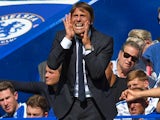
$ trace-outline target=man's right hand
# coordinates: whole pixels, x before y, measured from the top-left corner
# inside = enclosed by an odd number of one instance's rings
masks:
[[[70,40],[72,40],[73,36],[74,38],[75,33],[73,29],[73,27],[71,19],[71,14],[72,13],[66,14],[65,20],[64,18],[63,21],[65,28],[66,32],[66,36],[64,36]]]

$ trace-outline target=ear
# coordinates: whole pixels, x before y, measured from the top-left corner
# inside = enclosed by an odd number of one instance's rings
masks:
[[[14,95],[15,99],[18,100],[18,92],[16,91],[15,90]]]
[[[148,88],[149,84],[148,80],[145,80],[144,83],[145,88]]]

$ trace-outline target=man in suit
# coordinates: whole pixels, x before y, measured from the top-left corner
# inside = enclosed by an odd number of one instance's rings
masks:
[[[55,70],[62,64],[62,70],[61,77],[54,102],[54,110],[56,115],[59,119],[68,120],[109,120],[113,119],[116,114],[116,110],[114,102],[112,99],[112,95],[109,90],[109,85],[106,79],[105,74],[105,70],[112,56],[113,52],[113,38],[109,36],[103,34],[93,28],[94,14],[93,8],[85,2],[79,2],[74,4],[69,13],[63,21],[65,28],[65,30],[57,32],[52,49],[49,55],[48,59],[47,64],[51,69]],[[85,99],[82,100],[79,92],[82,88],[78,87],[80,83],[78,67],[79,63],[78,64],[79,59],[78,48],[82,43],[83,55],[83,62],[82,60],[83,66],[83,75],[82,80],[84,77],[85,91]]]

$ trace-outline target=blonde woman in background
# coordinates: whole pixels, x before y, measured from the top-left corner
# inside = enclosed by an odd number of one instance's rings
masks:
[[[154,87],[156,80],[157,82],[157,77],[154,71],[153,72],[153,67],[152,63],[148,60],[142,57],[144,52],[145,52],[148,47],[158,42],[156,41],[158,40],[153,41],[152,38],[151,32],[147,30],[143,29],[133,29],[128,33],[128,37],[126,41],[133,41],[135,42],[140,46],[141,50],[141,55],[139,61],[135,66],[135,69],[141,69],[145,71],[150,78],[150,87]]]

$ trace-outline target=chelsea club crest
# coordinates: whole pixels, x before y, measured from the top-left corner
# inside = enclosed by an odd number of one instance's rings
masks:
[[[13,13],[15,14],[10,14],[2,16],[0,16],[0,45],[5,45],[11,42],[16,40],[17,38],[18,37],[26,33],[32,29],[33,28],[37,27],[40,23],[44,22],[44,18],[43,18],[40,16],[36,14],[30,13]]]

